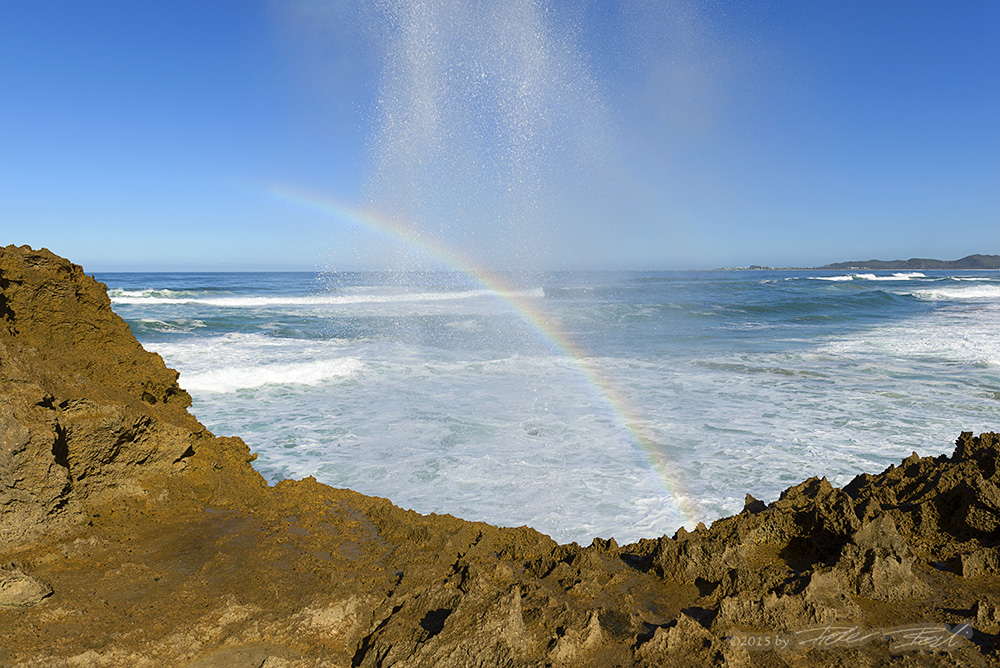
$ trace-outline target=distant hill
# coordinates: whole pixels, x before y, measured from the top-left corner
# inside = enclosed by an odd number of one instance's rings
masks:
[[[1000,255],[991,255],[973,254],[957,260],[950,261],[933,259],[913,258],[906,260],[875,260],[842,262],[826,265],[817,269],[836,270],[933,270],[937,269],[948,270],[973,269],[1000,269]]]

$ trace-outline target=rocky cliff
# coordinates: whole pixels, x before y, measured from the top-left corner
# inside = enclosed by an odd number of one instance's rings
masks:
[[[622,546],[598,539],[588,547],[558,544],[529,528],[510,529],[404,511],[386,501],[302,479],[268,487],[250,466],[253,456],[239,439],[213,437],[187,410],[191,400],[158,356],[145,352],[112,310],[103,286],[47,250],[0,248],[0,643],[0,667],[176,666],[250,668],[472,666],[671,666],[990,665],[996,662],[994,634],[1000,631],[1000,436],[962,434],[951,456],[909,458],[877,475],[862,474],[842,490],[817,477],[789,489],[771,505],[748,497],[744,512],[693,531]]]

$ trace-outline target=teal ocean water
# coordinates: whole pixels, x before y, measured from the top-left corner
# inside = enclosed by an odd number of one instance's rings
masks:
[[[160,353],[194,399],[193,413],[217,435],[240,435],[259,456],[256,467],[269,481],[312,475],[324,483],[389,498],[402,507],[512,526],[528,524],[562,541],[614,536],[619,542],[671,533],[694,520],[680,510],[676,494],[690,494],[705,521],[741,510],[746,492],[770,502],[787,486],[819,474],[842,486],[859,472],[877,472],[915,451],[924,456],[947,453],[959,431],[1000,429],[1000,276],[997,272],[847,273],[832,271],[552,273],[521,280],[516,300],[495,294],[461,275],[364,273],[100,273],[115,308],[146,348]],[[621,418],[622,406],[650,440],[648,447],[671,468],[669,478],[658,473]],[[529,304],[548,319],[542,328],[511,303]],[[575,344],[573,355],[552,341],[556,329]]]

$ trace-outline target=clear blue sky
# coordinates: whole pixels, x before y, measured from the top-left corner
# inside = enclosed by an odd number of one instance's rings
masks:
[[[482,150],[491,166],[480,173],[455,163],[423,173],[422,179],[492,178],[502,171],[504,152],[514,146],[533,183],[517,202],[532,201],[536,217],[516,235],[467,227],[507,201],[481,185],[435,185],[432,219],[463,218],[434,228],[463,251],[487,253],[498,238],[543,248],[544,264],[554,267],[706,268],[744,264],[815,265],[849,259],[931,257],[952,259],[975,252],[1000,253],[1000,2],[849,1],[824,3],[787,0],[769,2],[597,1],[523,2],[528,14],[501,19],[508,32],[483,30],[466,41],[439,42],[495,79],[523,70],[486,71],[513,49],[518,30],[535,39],[519,52],[549,59],[536,100],[555,128],[502,148],[487,145],[506,130],[478,110],[458,112],[437,96],[437,111],[464,122],[401,148],[415,120],[394,135],[390,120],[415,113],[420,74],[413,74],[421,23],[406,24],[406,8],[375,11],[350,2],[221,0],[164,2],[47,0],[0,3],[0,242],[49,247],[94,271],[161,269],[345,269],[377,267],[386,242],[372,232],[269,195],[273,184],[324,194],[348,205],[395,197],[410,166],[441,159],[430,145],[455,154]],[[464,88],[446,88],[445,97],[478,90],[486,107],[502,89],[470,88],[466,71]],[[463,16],[443,28],[456,33],[480,29],[481,18]],[[508,213],[492,211],[501,228]],[[455,15],[456,0],[440,0]]]

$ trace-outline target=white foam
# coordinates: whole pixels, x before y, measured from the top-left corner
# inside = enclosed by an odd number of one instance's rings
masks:
[[[195,392],[228,392],[267,385],[313,385],[356,373],[361,367],[361,362],[354,356],[344,350],[339,340],[306,340],[281,338],[252,333],[234,332],[219,336],[195,338],[177,341],[147,342],[146,347],[159,353],[168,365],[181,370],[180,385],[186,389]]]
[[[951,364],[1000,366],[1000,341],[995,334],[993,310],[942,309],[932,314],[908,321],[905,325],[884,326],[871,330],[865,330],[844,338],[833,340],[820,348],[821,352],[861,359],[880,359],[906,365],[915,361],[934,364]]]
[[[186,389],[195,392],[227,393],[242,389],[256,388],[268,385],[317,385],[329,380],[347,377],[357,373],[363,366],[361,362],[354,358],[339,358],[302,363],[266,364],[250,366],[227,367],[198,373],[182,374],[178,382]]]
[[[867,273],[865,274],[857,274],[856,277],[861,280],[876,281],[906,281],[918,278],[927,278],[922,272],[903,272],[901,273],[894,273],[890,275],[879,275]]]
[[[932,393],[911,380],[919,342],[977,330],[980,319],[972,313],[968,328],[950,329],[948,316],[863,333],[819,350],[811,346],[800,352],[734,354],[688,361],[646,357],[596,357],[587,360],[614,381],[678,480],[686,482],[687,491],[663,488],[642,453],[570,360],[560,356],[517,356],[479,359],[382,342],[290,342],[258,335],[237,334],[218,337],[198,354],[175,343],[167,351],[187,354],[202,374],[182,369],[181,384],[194,392],[197,413],[216,432],[242,434],[261,455],[262,472],[270,479],[315,475],[323,482],[393,499],[396,504],[423,512],[445,512],[510,526],[529,524],[562,541],[613,535],[623,542],[670,532],[689,521],[678,513],[675,491],[696,498],[706,521],[741,509],[744,491],[770,501],[785,487],[821,470],[841,484],[859,471],[876,471],[915,449],[953,431],[955,426],[935,424],[933,405],[966,406],[968,389],[935,386]],[[260,390],[269,415],[265,417],[223,392],[265,384],[268,379],[281,386]],[[312,385],[300,384],[334,358],[348,360]],[[969,354],[989,342],[986,333],[980,339],[966,338],[961,348]],[[349,392],[336,378],[350,379]]]
[[[281,348],[296,351],[311,345],[329,344],[329,342],[311,342],[306,340],[279,338],[257,333],[229,332],[223,335],[200,337],[195,339],[173,342],[152,342],[145,344],[147,348],[152,349],[164,356],[196,357],[203,354],[211,362],[218,362],[227,357],[237,354],[255,354],[256,349],[268,349]],[[266,354],[275,354],[269,350]]]
[[[332,306],[358,304],[383,304],[451,301],[474,299],[485,297],[516,298],[544,298],[544,291],[541,287],[522,291],[498,292],[484,289],[447,292],[432,292],[365,294],[319,294],[307,296],[273,296],[223,297],[194,297],[184,293],[173,293],[168,290],[154,290],[136,291],[114,290],[109,291],[112,303],[149,305],[156,304],[197,304],[215,307],[232,308],[284,306]]]
[[[889,275],[879,275],[871,273],[859,273],[830,276],[815,276],[809,278],[815,280],[821,280],[835,282],[844,282],[856,280],[875,281],[905,281],[922,278],[926,278],[926,275],[920,272],[899,272]]]
[[[457,331],[470,332],[478,331],[482,329],[479,323],[473,320],[465,320],[461,321],[446,323],[446,327]]]
[[[953,300],[960,301],[978,301],[989,302],[1000,301],[1000,285],[973,285],[970,286],[943,287],[906,293],[919,299],[931,301]]]
[[[143,318],[139,320],[149,328],[164,333],[187,333],[199,328],[203,328],[207,325],[202,321],[197,319],[184,319],[168,322],[156,319],[148,318]]]
[[[191,290],[174,290],[165,288],[161,289],[128,290],[116,288],[110,288],[107,293],[113,303],[158,303],[162,302],[183,303],[187,300],[196,299],[205,294],[205,291]]]

